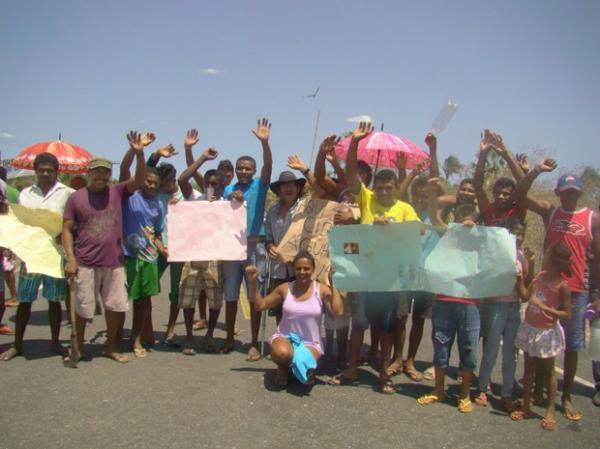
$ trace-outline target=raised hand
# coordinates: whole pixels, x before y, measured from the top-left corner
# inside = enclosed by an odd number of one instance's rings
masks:
[[[247,275],[248,280],[252,282],[256,282],[258,275],[258,270],[256,266],[252,265],[248,265],[245,269],[246,277]]]
[[[306,165],[302,159],[297,155],[292,155],[288,157],[287,166],[293,170],[297,170],[303,173],[308,169]]]
[[[425,142],[430,150],[430,152],[436,150],[437,148],[437,138],[434,134],[430,133],[428,133],[425,138]]]
[[[172,144],[167,144],[162,146],[155,152],[161,157],[164,158],[169,158],[178,154],[178,153]]]
[[[426,187],[426,191],[437,196],[440,189],[442,185],[441,183],[441,179],[437,177],[435,177],[427,180]]]
[[[358,127],[353,131],[351,136],[353,141],[354,140],[359,141],[363,139],[373,132],[374,127],[372,123],[366,122],[360,122]]]
[[[320,145],[319,150],[319,152],[323,152],[327,154],[332,151],[333,151],[338,142],[341,139],[334,134],[332,134],[325,137],[325,138]]]
[[[156,137],[154,133],[150,132],[147,132],[143,134],[141,138],[142,139],[142,143],[144,146],[148,146],[150,144],[155,141]]]
[[[199,135],[198,130],[194,128],[187,131],[186,136],[184,140],[184,147],[188,147],[190,148],[197,144],[199,140]]]
[[[253,128],[252,133],[262,142],[268,142],[270,134],[271,124],[267,118],[263,118],[257,120],[257,126],[255,130]]]
[[[493,145],[491,143],[491,132],[487,129],[486,129],[481,133],[480,148],[480,152],[487,152],[491,149],[493,149]]]
[[[218,157],[218,153],[215,149],[211,148],[207,148],[202,154],[202,157],[206,160],[214,160]]]
[[[537,168],[539,172],[551,172],[556,169],[557,165],[556,161],[552,159],[547,158],[542,160],[538,163]]]
[[[528,157],[526,154],[516,154],[515,158],[516,158],[517,163],[521,169],[525,174],[529,172],[530,167]]]
[[[418,175],[422,173],[428,169],[430,165],[431,161],[430,159],[425,159],[416,166],[414,170],[416,175]]]
[[[490,133],[489,138],[489,142],[491,146],[498,154],[503,155],[507,154],[507,150],[501,135],[496,133]]]
[[[395,165],[398,170],[405,170],[407,167],[407,154],[403,152],[399,152],[397,157],[395,161]]]
[[[136,130],[132,130],[127,134],[127,138],[129,142],[130,146],[130,147],[135,153],[139,153],[143,152],[144,148],[141,135]]]

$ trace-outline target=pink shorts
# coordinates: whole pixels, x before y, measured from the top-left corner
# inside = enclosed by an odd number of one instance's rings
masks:
[[[127,312],[129,309],[125,284],[126,278],[124,267],[109,268],[103,267],[97,267],[93,268],[89,267],[79,266],[76,278],[77,293],[76,296],[76,310],[78,315],[86,319],[93,319],[97,297],[101,300],[106,310],[116,312]]]

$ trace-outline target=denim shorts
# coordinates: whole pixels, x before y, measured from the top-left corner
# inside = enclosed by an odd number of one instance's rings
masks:
[[[382,332],[387,333],[393,332],[396,327],[398,318],[397,316],[400,296],[398,292],[371,292],[366,293],[365,312],[368,320],[371,325],[379,328]]]
[[[585,348],[585,321],[583,316],[588,304],[588,296],[586,292],[573,292],[571,302],[571,319],[567,321],[561,321],[561,325],[563,328],[565,335],[566,351],[573,352],[582,352]]]
[[[239,299],[242,280],[246,280],[246,287],[248,290],[248,285],[245,273],[245,268],[249,265],[255,265],[258,270],[258,287],[261,292],[265,281],[266,259],[266,252],[264,242],[250,240],[247,246],[247,261],[224,261],[224,298],[226,302],[234,302]]]
[[[477,305],[435,300],[432,307],[432,337],[434,349],[434,358],[433,362],[435,366],[444,369],[448,367],[452,348],[455,338],[457,339],[461,369],[474,370],[477,364],[477,351],[480,327],[480,318],[479,309]]]

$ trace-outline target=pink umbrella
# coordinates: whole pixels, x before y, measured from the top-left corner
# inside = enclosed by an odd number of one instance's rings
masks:
[[[417,145],[408,139],[384,132],[373,132],[364,139],[360,141],[358,149],[358,159],[362,160],[371,165],[394,168],[399,153],[404,153],[407,158],[407,168],[412,169],[416,167],[421,162],[429,158],[429,154],[425,152]],[[335,147],[336,154],[339,159],[346,160],[351,138],[350,136],[341,140]]]

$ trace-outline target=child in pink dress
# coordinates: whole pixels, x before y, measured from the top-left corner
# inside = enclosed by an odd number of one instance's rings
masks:
[[[511,419],[519,421],[532,416],[530,409],[532,390],[532,385],[536,367],[542,370],[547,381],[548,407],[541,426],[546,430],[554,430],[556,426],[555,409],[555,398],[557,390],[557,380],[554,368],[555,357],[565,351],[565,338],[563,330],[558,321],[560,319],[569,319],[571,315],[571,292],[569,287],[562,277],[563,273],[570,274],[571,253],[568,247],[562,242],[558,242],[546,251],[542,264],[542,270],[534,279],[530,285],[526,287],[522,277],[518,278],[517,286],[521,297],[524,301],[528,301],[525,317],[518,330],[515,346],[525,352],[525,369],[523,395],[523,409],[511,413]]]

